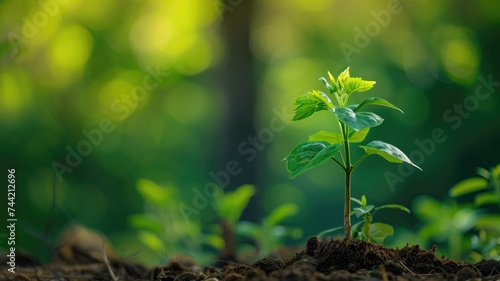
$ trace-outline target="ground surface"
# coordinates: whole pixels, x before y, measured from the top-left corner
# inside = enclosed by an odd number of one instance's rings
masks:
[[[211,267],[201,268],[187,258],[175,258],[165,266],[148,269],[140,265],[114,258],[110,258],[108,263],[98,256],[89,254],[77,249],[73,249],[55,264],[42,266],[35,263],[28,257],[19,257],[15,274],[8,273],[2,263],[1,267],[0,280],[50,280],[54,281],[87,280],[113,280],[110,269],[118,280],[148,280],[175,281],[194,280],[198,281],[239,280],[361,280],[500,280],[500,261],[486,260],[473,264],[435,257],[435,249],[425,250],[415,246],[408,246],[401,249],[389,249],[373,243],[361,241],[330,240],[322,242],[313,237],[308,240],[305,250],[295,254],[285,262],[274,258],[265,258],[251,265],[232,263],[221,268]]]

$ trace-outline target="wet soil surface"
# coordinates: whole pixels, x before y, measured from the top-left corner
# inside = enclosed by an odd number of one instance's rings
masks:
[[[500,280],[500,261],[484,260],[475,264],[459,262],[436,256],[435,249],[425,250],[415,246],[407,246],[401,249],[391,249],[369,242],[361,241],[329,240],[321,242],[314,237],[308,240],[305,250],[295,254],[284,261],[271,257],[262,259],[250,265],[233,263],[220,267],[211,267],[201,268],[187,258],[175,257],[166,266],[148,269],[143,266],[111,257],[108,263],[98,256],[86,254],[74,248],[69,260],[59,260],[57,264],[41,266],[27,258],[24,265],[22,260],[18,261],[15,274],[8,273],[4,262],[1,266],[0,280],[51,280],[55,281],[86,280],[129,280],[194,281],[277,280],[398,280]]]

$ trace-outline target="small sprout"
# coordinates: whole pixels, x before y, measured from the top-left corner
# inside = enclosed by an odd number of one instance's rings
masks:
[[[394,204],[388,204],[377,207],[373,205],[368,205],[367,202],[366,197],[363,195],[360,200],[355,198],[350,199],[361,207],[355,207],[351,213],[351,215],[354,215],[359,218],[363,218],[363,220],[352,226],[352,236],[361,240],[373,241],[377,243],[382,244],[387,236],[393,235],[394,231],[393,227],[390,225],[382,223],[372,223],[374,215],[378,210],[383,209],[398,209],[407,213],[410,214],[410,210],[402,205]],[[359,228],[362,231],[358,231]]]
[[[391,163],[407,163],[419,169],[403,152],[393,145],[377,140],[358,146],[366,152],[355,163],[351,159],[351,144],[363,142],[371,128],[381,125],[385,119],[372,112],[364,111],[365,107],[369,105],[381,106],[393,109],[403,113],[403,111],[388,101],[377,97],[368,98],[359,104],[348,104],[349,98],[356,92],[365,92],[369,90],[375,85],[375,81],[367,81],[357,77],[351,77],[348,67],[336,78],[328,71],[328,79],[320,78],[328,90],[328,95],[315,89],[297,98],[294,103],[295,107],[294,121],[305,119],[320,111],[326,111],[332,113],[336,120],[339,128],[338,132],[321,131],[310,136],[308,141],[300,143],[285,158],[290,178],[294,178],[300,174],[331,159],[341,167],[345,174],[344,221],[344,230],[346,239],[351,239],[350,203],[351,199],[351,173],[365,158],[371,155],[378,155]],[[367,208],[363,211],[370,212]]]

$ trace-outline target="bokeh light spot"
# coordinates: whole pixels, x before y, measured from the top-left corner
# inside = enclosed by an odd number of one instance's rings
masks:
[[[0,72],[0,115],[4,121],[6,120],[14,118],[18,115],[31,99],[31,91],[29,87],[30,83],[22,73],[13,71],[8,72]]]
[[[435,44],[439,52],[444,69],[445,72],[451,80],[462,85],[470,85],[476,78],[479,65],[480,53],[478,49],[476,39],[471,31],[460,27],[447,25],[444,25],[437,27],[433,33]]]
[[[82,71],[92,51],[93,40],[91,34],[83,27],[75,24],[63,28],[56,36],[50,49],[49,58],[53,74],[57,79],[54,80],[62,83],[66,82]]]

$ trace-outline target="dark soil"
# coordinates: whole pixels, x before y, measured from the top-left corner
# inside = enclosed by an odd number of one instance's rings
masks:
[[[500,280],[500,261],[484,260],[475,264],[455,261],[436,256],[435,249],[425,250],[415,246],[407,246],[401,249],[390,249],[370,242],[360,241],[330,240],[322,242],[314,237],[308,240],[305,250],[295,254],[289,259],[284,261],[271,257],[260,260],[251,265],[232,263],[221,268],[211,267],[201,268],[189,259],[180,257],[173,258],[166,266],[148,269],[143,266],[111,257],[107,263],[98,256],[83,252],[79,249],[71,249],[71,254],[51,265],[41,266],[28,257],[18,257],[15,275],[7,271],[2,261],[0,280],[51,280],[55,281],[78,280],[113,280],[109,271],[110,269],[118,280],[204,281],[269,280],[394,280]]]

